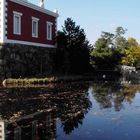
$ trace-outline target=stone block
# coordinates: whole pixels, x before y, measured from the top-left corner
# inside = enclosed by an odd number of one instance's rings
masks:
[[[37,47],[31,46],[22,45],[12,44],[5,44],[0,51],[0,71],[3,71],[3,73],[1,74],[0,75],[6,75],[6,77],[12,77],[10,76],[16,77],[20,75],[21,76],[34,76],[40,74],[41,71],[46,74],[48,72],[52,71],[53,67],[53,56],[55,52],[55,49]]]

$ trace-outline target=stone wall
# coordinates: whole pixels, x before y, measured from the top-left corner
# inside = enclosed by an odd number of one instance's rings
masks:
[[[31,46],[22,45],[14,44],[3,44],[5,45],[0,45],[0,79],[7,78],[29,77],[44,76],[45,76],[54,72],[54,64],[53,60],[56,49],[52,48],[47,48]]]

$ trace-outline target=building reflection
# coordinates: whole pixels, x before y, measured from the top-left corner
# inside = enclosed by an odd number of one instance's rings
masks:
[[[61,122],[64,132],[67,134],[71,133],[74,129],[79,127],[82,123],[86,113],[87,113],[91,106],[91,103],[88,97],[88,93],[84,93],[87,91],[87,84],[75,84],[71,84],[63,85],[65,84],[54,85],[53,89],[39,88],[18,88],[0,89],[0,110],[1,114],[0,129],[0,140],[54,140],[57,138],[57,134],[56,130],[57,126],[57,119]]]
[[[56,119],[53,118],[55,118],[53,112],[49,112],[43,113],[45,112],[39,113],[40,112],[32,114],[31,114],[27,116],[21,118],[17,120],[15,121],[17,122],[10,122],[12,123],[1,121],[0,124],[3,124],[3,126],[0,131],[2,132],[1,139],[2,140],[55,140],[56,138]]]

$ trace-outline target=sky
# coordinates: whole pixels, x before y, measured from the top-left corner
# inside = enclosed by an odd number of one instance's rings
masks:
[[[57,9],[59,13],[58,24],[58,30],[61,30],[65,20],[69,17],[71,17],[76,23],[76,25],[80,25],[80,27],[84,29],[87,36],[87,39],[91,42],[89,43],[94,44],[100,36],[102,31],[110,32],[114,33],[116,27],[121,26],[127,29],[128,30],[125,36],[126,38],[131,37],[135,37],[140,44],[140,0],[45,0],[45,8],[49,10],[53,11]],[[37,4],[39,0],[27,0],[35,4]]]

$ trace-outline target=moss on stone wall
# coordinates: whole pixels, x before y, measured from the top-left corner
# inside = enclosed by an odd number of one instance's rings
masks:
[[[53,60],[54,56],[56,50],[52,48],[48,48],[32,46],[23,45],[15,44],[5,44],[0,46],[0,78],[8,78],[13,77],[11,78],[26,77],[32,77],[41,75],[42,76],[48,74],[50,74],[54,72],[54,64]]]

